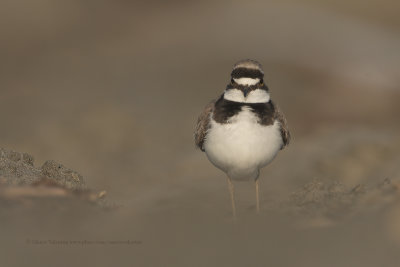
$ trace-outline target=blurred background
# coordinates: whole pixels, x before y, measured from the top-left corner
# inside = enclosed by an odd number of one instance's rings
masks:
[[[92,190],[107,190],[108,199],[121,206],[118,211],[90,216],[85,212],[35,215],[18,214],[6,226],[10,228],[0,245],[9,257],[6,266],[22,266],[29,259],[32,266],[55,263],[59,266],[106,266],[111,263],[144,266],[266,266],[376,266],[398,266],[400,242],[400,207],[398,196],[386,203],[381,195],[375,199],[380,208],[364,211],[372,202],[363,202],[361,215],[340,217],[353,206],[348,206],[307,225],[306,229],[294,227],[292,215],[275,215],[292,193],[316,178],[328,184],[336,181],[350,190],[361,184],[374,186],[386,179],[400,179],[400,139],[399,135],[400,89],[400,1],[345,1],[288,0],[280,1],[50,1],[2,0],[0,8],[0,148],[30,153],[35,157],[35,165],[40,166],[48,159],[53,159],[81,173]],[[255,59],[263,65],[271,95],[286,115],[293,136],[292,145],[280,153],[274,162],[261,172],[262,214],[255,217],[253,183],[236,184],[239,222],[232,225],[228,191],[224,174],[209,163],[205,155],[194,148],[193,131],[197,117],[207,103],[221,94],[229,80],[230,71],[235,62],[247,58]],[[71,238],[79,239],[133,239],[144,242],[137,246],[70,247],[25,245],[25,239]],[[78,262],[76,256],[87,255]],[[20,221],[30,222],[28,227]],[[22,251],[24,259],[17,257]]]

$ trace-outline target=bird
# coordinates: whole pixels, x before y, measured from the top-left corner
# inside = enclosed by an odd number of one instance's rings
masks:
[[[229,83],[220,97],[213,100],[206,106],[199,116],[195,128],[194,137],[196,147],[205,153],[209,161],[216,167],[226,173],[232,209],[233,216],[236,220],[236,210],[233,181],[254,181],[255,185],[256,211],[260,213],[259,181],[260,169],[266,166],[275,158],[279,151],[288,146],[291,138],[286,119],[284,115],[276,104],[271,100],[270,91],[264,81],[264,72],[261,64],[255,60],[245,59],[234,64]]]

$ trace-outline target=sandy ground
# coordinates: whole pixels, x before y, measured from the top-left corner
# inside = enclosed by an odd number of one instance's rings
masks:
[[[398,3],[388,0],[365,3],[360,1],[318,1],[182,2],[95,2],[64,1],[57,3],[41,0],[35,3],[28,1],[3,1],[0,10],[0,148],[4,148],[0,168],[1,237],[0,242],[0,266],[126,266],[398,266],[400,243],[400,155],[399,123],[400,71]],[[263,64],[272,96],[286,114],[294,139],[261,174],[261,215],[255,213],[254,184],[236,183],[238,219],[236,225],[232,221],[225,175],[210,164],[204,154],[194,148],[192,133],[197,116],[204,106],[224,90],[233,62],[243,58],[255,58]],[[86,192],[78,194],[64,184],[59,188],[50,184],[28,185],[44,176],[58,181],[83,181]],[[19,190],[16,183],[28,175],[32,179]],[[98,194],[107,191],[105,199]]]

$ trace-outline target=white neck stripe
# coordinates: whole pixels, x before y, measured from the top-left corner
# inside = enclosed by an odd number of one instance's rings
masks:
[[[224,99],[235,102],[246,103],[266,103],[270,101],[270,96],[268,92],[264,90],[260,89],[258,89],[252,90],[245,98],[242,91],[238,89],[229,89],[225,91],[224,95]]]
[[[237,84],[244,85],[254,85],[260,82],[260,79],[258,78],[247,78],[243,77],[245,78],[233,78],[233,79]]]

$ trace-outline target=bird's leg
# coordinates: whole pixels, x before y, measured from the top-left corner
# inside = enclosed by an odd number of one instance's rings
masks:
[[[234,195],[234,186],[230,178],[228,176],[227,178],[228,184],[230,195],[231,202],[233,215],[233,219],[236,220],[236,211]]]
[[[257,179],[255,180],[256,196],[256,210],[258,214],[260,212],[259,197],[259,179]]]

